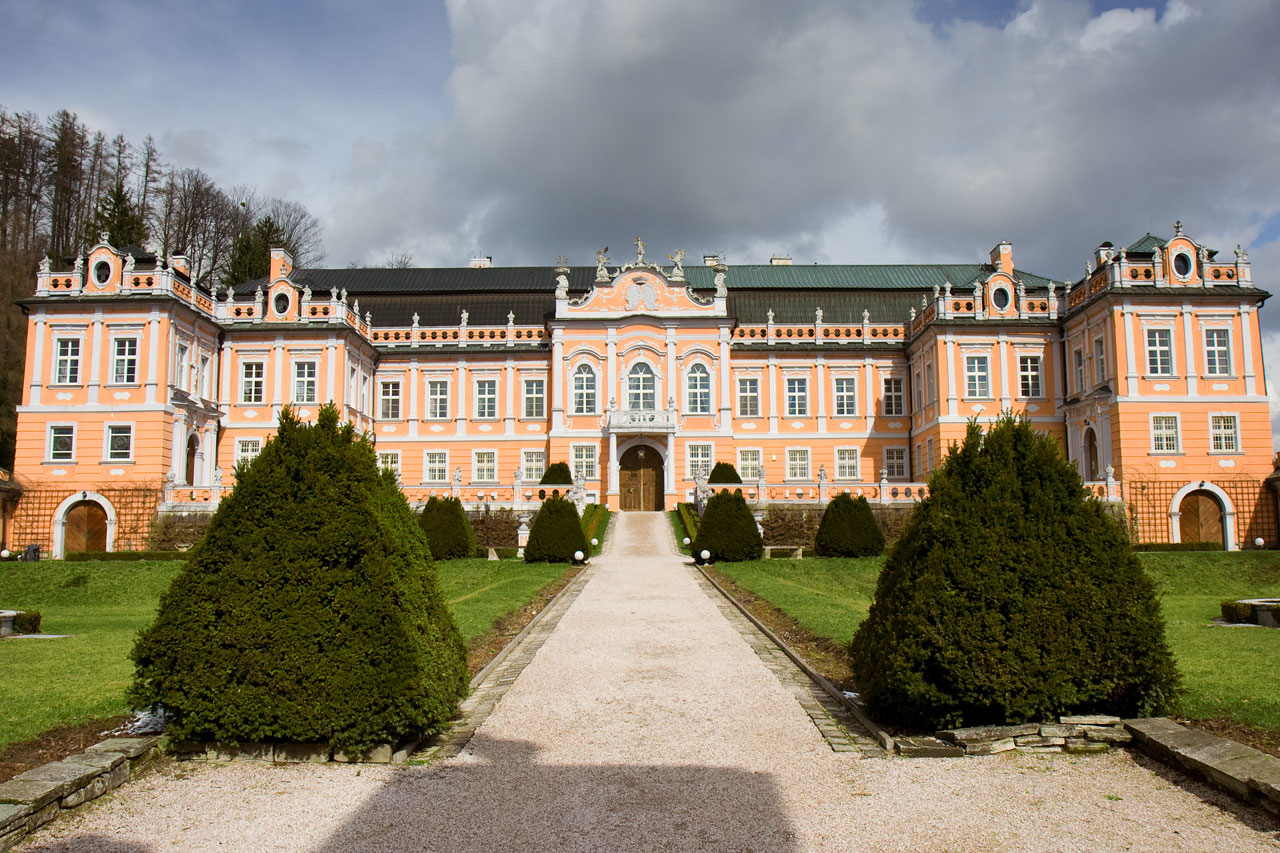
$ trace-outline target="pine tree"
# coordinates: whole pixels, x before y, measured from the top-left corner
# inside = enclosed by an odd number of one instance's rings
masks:
[[[703,549],[709,552],[708,562],[756,560],[763,555],[763,540],[755,520],[740,490],[722,490],[709,499],[691,547],[692,552],[700,562]]]
[[[267,277],[270,272],[270,249],[275,248],[287,248],[282,230],[269,215],[258,220],[250,230],[237,236],[234,242],[222,281],[227,285],[234,285]]]
[[[117,249],[144,246],[148,240],[148,230],[141,210],[135,206],[129,193],[119,181],[109,191],[86,226],[85,244],[91,246],[97,243],[101,234],[106,233],[108,242]]]
[[[855,499],[847,494],[840,494],[827,505],[815,537],[815,551],[819,556],[842,557],[860,557],[877,556],[884,551],[884,538],[878,526],[868,501],[862,495]]]
[[[419,523],[428,541],[432,556],[436,559],[454,559],[472,557],[476,551],[476,537],[459,498],[430,496],[419,517]]]
[[[575,552],[588,553],[587,541],[581,525],[581,520],[575,504],[554,494],[543,502],[534,520],[524,552],[525,562],[572,562]]]

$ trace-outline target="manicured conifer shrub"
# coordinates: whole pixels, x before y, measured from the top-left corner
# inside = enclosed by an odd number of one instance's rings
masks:
[[[327,404],[314,425],[304,424],[287,408],[281,412],[278,432],[252,463],[238,467],[235,489],[221,501],[203,539],[162,599],[156,621],[141,633],[132,652],[137,671],[130,695],[138,707],[162,705],[174,720],[168,734],[179,740],[322,742],[353,751],[437,728],[451,719],[467,687],[464,644],[440,594],[427,543],[391,472],[380,472],[371,446]]]
[[[590,553],[576,506],[572,502],[557,496],[551,496],[544,501],[534,520],[524,552],[525,562],[571,562],[575,551],[580,551],[585,555]]]
[[[712,484],[741,484],[742,481],[736,469],[731,463],[725,462],[717,462],[711,470],[707,481]]]
[[[691,548],[696,560],[701,561],[701,553],[704,549],[710,553],[709,561],[740,561],[758,559],[763,555],[763,542],[754,518],[740,489],[730,492],[726,489],[715,494],[708,501]]]
[[[963,443],[930,478],[930,496],[920,504],[886,560],[868,617],[859,627],[850,646],[855,679],[873,715],[887,722],[926,729],[1050,720],[1068,713],[1106,713],[1129,717],[1164,713],[1172,708],[1179,683],[1152,584],[1131,552],[1124,530],[1096,500],[1087,498],[1079,476],[1050,437],[1037,435],[1028,422],[1006,414],[985,433],[972,422]]]
[[[840,494],[829,503],[824,513],[815,537],[815,550],[819,556],[842,557],[858,557],[877,556],[884,551],[884,539],[866,497],[859,496],[855,499],[847,494]]]
[[[419,523],[426,537],[432,556],[437,559],[447,559],[468,558],[474,556],[476,551],[476,538],[459,498],[430,496],[419,517]]]
[[[573,485],[573,480],[572,474],[566,462],[557,462],[548,466],[539,482],[540,485],[556,485],[560,484]]]

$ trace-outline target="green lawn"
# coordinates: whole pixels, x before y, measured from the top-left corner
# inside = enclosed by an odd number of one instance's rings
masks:
[[[1271,731],[1280,731],[1280,692],[1275,688],[1280,665],[1280,630],[1214,625],[1222,598],[1280,597],[1280,552],[1250,552],[1141,553],[1140,560],[1157,585],[1167,625],[1167,636],[1184,680],[1183,712],[1190,718],[1226,717]],[[809,558],[798,560],[771,560],[717,564],[717,569],[792,617],[813,633],[846,645],[867,613],[883,558],[852,560]]]
[[[43,633],[73,635],[59,640],[6,640],[0,643],[0,682],[4,692],[0,704],[0,751],[10,744],[34,737],[51,728],[126,713],[125,692],[134,671],[128,656],[138,631],[152,621],[160,598],[181,566],[181,562],[43,562],[36,563],[0,562],[0,608],[41,611]],[[528,564],[516,560],[493,561],[476,559],[437,562],[442,590],[466,640],[487,632],[496,620],[533,599],[539,589],[560,576],[568,568],[563,564]]]

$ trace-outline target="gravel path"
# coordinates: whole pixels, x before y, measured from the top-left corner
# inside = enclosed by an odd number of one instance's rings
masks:
[[[617,514],[607,550],[580,595],[459,756],[425,767],[269,766],[240,763],[221,766],[178,765],[128,785],[79,815],[65,816],[22,849],[131,851],[186,850],[651,850],[1280,850],[1277,820],[1196,785],[1171,783],[1163,769],[1122,753],[1084,758],[1009,754],[982,759],[872,759],[834,752],[797,701],[729,623],[673,549],[661,514]]]

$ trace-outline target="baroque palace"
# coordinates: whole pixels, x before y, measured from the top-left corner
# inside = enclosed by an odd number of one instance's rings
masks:
[[[1058,283],[1015,267],[1010,243],[998,243],[986,263],[929,265],[792,265],[788,258],[730,267],[713,255],[685,268],[683,250],[653,264],[638,237],[635,258],[615,267],[601,251],[594,267],[495,267],[484,257],[461,269],[295,269],[287,251],[272,251],[269,278],[229,288],[193,286],[185,259],[100,243],[80,257],[42,266],[35,295],[23,303],[29,319],[24,397],[19,412],[14,484],[22,489],[3,517],[7,548],[36,544],[57,557],[71,551],[142,549],[156,513],[208,512],[233,484],[236,465],[260,452],[285,404],[309,419],[329,400],[373,440],[381,463],[395,469],[410,502],[454,494],[468,505],[534,509],[544,467],[567,461],[585,498],[627,511],[669,508],[694,494],[718,460],[734,463],[755,506],[817,504],[844,490],[884,503],[908,504],[927,493],[927,477],[974,417],[983,422],[1009,409],[1058,439],[1093,494],[1122,506],[1135,542],[1219,541],[1230,550],[1277,537],[1276,499],[1267,486],[1273,451],[1257,310],[1269,294],[1254,286],[1246,252],[1224,258],[1184,233],[1179,223],[1168,240],[1147,234],[1127,247],[1098,246],[1081,280]]]

